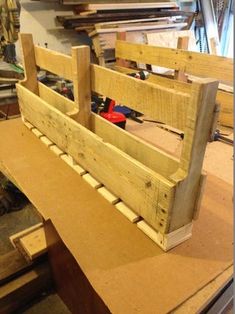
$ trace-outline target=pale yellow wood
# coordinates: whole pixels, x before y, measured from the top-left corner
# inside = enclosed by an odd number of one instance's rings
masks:
[[[77,164],[76,163],[72,157],[67,154],[63,154],[62,156],[61,154],[61,159],[65,161],[69,166],[73,166]]]
[[[71,61],[71,56],[69,56],[44,48],[37,46],[34,47],[35,53],[36,64],[43,69],[51,72],[65,79],[71,80],[72,81],[73,79]]]
[[[179,49],[188,50],[189,42],[189,37],[187,36],[183,36],[185,37],[178,37],[177,45],[177,49]],[[176,70],[175,71],[175,79],[178,80],[185,82],[187,82],[187,77],[184,72],[185,71],[178,70],[180,71]]]
[[[94,188],[97,189],[101,187],[102,185],[103,184],[98,181],[92,176],[88,173],[82,176],[82,178],[90,185]]]
[[[161,229],[163,233],[168,225],[168,212],[172,205],[174,193],[174,184],[164,177],[145,166],[117,148],[110,144],[105,142],[99,137],[73,120],[52,107],[22,86],[18,84],[17,89],[21,110],[24,116],[61,149],[61,153],[65,152],[72,156],[77,162],[94,176],[112,191],[129,206],[156,228]]]
[[[39,138],[41,139],[40,140],[48,147],[52,146],[53,145],[55,144],[46,137],[47,136],[43,136]]]
[[[71,167],[78,173],[78,174],[82,176],[83,175],[86,173],[86,170],[81,167],[80,165],[76,164]]]
[[[47,252],[47,246],[46,241],[45,232],[43,227],[42,227],[24,236],[19,239],[19,244],[23,249],[26,253],[30,260],[33,260],[46,252]]]
[[[39,138],[43,136],[43,135],[37,128],[33,128],[32,130],[31,128],[32,133],[33,133]]]
[[[130,26],[126,26],[122,25],[122,27],[118,28],[108,28],[100,29],[102,28],[97,29],[90,33],[90,36],[95,36],[98,34],[116,33],[118,30],[121,31],[131,32],[136,31],[141,32],[153,30],[163,30],[167,28],[168,29],[180,29],[188,25],[186,24],[188,23],[169,23],[169,22],[164,24],[162,23],[155,22],[153,25],[145,25],[145,23],[141,24],[143,25],[135,26],[134,24]]]
[[[166,77],[155,74],[150,73],[147,81],[165,87],[179,91],[185,93],[191,93],[191,84],[189,83],[184,82],[175,80],[173,79],[166,78]],[[129,73],[136,72],[140,71],[134,69],[122,67],[115,65],[114,69],[119,72],[128,74]]]
[[[231,93],[226,92],[218,90],[216,99],[217,101],[220,105],[220,110],[219,121],[221,125],[232,127],[234,126],[234,118],[233,111],[234,113],[233,104],[233,94]]]
[[[185,180],[177,187],[171,215],[171,219],[169,227],[169,233],[191,222],[195,211],[197,211],[198,194],[200,193],[200,187],[201,171],[205,152],[207,143],[213,122],[214,111],[216,107],[215,99],[218,87],[218,81],[214,81],[211,79],[204,79],[205,84],[193,83],[192,88],[192,101],[188,109],[187,122],[183,144],[182,153],[180,159],[180,165],[179,169],[171,178],[178,182],[185,178]]]
[[[220,124],[226,126],[233,127],[234,123],[233,114],[233,93],[229,92],[223,91],[219,89],[217,93],[216,101],[220,104],[220,109],[219,120]],[[148,82],[155,83],[158,85],[165,86],[165,87],[172,88],[178,91],[186,93],[191,93],[191,90],[192,84],[167,78],[165,77],[150,73],[150,75],[148,79]],[[137,70],[135,70],[128,68],[117,66],[115,66],[114,69],[122,73],[126,73],[137,72]]]
[[[123,59],[117,58],[116,59],[116,64],[119,66],[128,67],[130,64],[130,62]],[[125,42],[126,38],[126,32],[124,31],[118,31],[116,36],[117,38],[117,40],[124,40]]]
[[[25,79],[22,83],[26,87],[33,92],[38,95],[38,90],[37,73],[36,62],[35,60],[34,47],[32,34],[20,34],[19,38],[20,40],[21,53],[24,58],[23,59],[23,63]]]
[[[21,238],[22,237],[27,235],[33,231],[34,231],[42,227],[43,225],[42,223],[38,223],[38,224],[32,226],[19,232],[14,234],[9,237],[9,239],[13,246],[16,248],[15,242]]]
[[[217,51],[218,53],[218,46],[215,38],[213,37],[214,38],[210,38],[210,45],[211,49],[210,53],[214,55],[218,55]]]
[[[90,10],[88,11],[80,12],[79,15],[82,16],[87,16],[92,15],[97,13],[97,11],[95,10]]]
[[[178,169],[179,165],[179,160],[152,145],[147,143],[136,136],[112,124],[106,120],[95,114],[92,114],[92,131],[99,136],[105,141],[113,145],[145,165],[156,172],[168,178]]]
[[[115,204],[119,202],[119,198],[108,190],[107,188],[103,187],[102,187],[97,190],[109,203],[110,203],[114,205]]]
[[[91,130],[86,128],[76,121],[76,102],[66,101],[53,93],[53,97],[49,98],[51,93],[47,90],[42,99],[21,85],[17,84],[17,90],[21,111],[24,117],[51,140],[55,145],[49,148],[57,150],[57,154],[65,156],[64,160],[73,167],[75,161],[90,173],[85,177],[93,176],[105,186],[98,189],[99,193],[103,193],[112,203],[121,200],[137,214],[143,218],[145,222],[162,236],[167,234],[168,248],[186,239],[189,234],[185,230],[192,231],[182,226],[190,225],[199,202],[201,193],[201,170],[206,145],[214,118],[215,98],[219,82],[209,79],[194,83],[189,87],[182,84],[182,90],[178,91],[160,84],[144,82],[123,74],[94,65],[90,65],[91,90],[101,95],[110,97],[118,102],[143,112],[155,120],[164,122],[175,128],[184,130],[184,138],[182,154],[179,161],[131,136],[92,113]],[[76,54],[69,61],[71,67],[71,60],[78,59]],[[138,148],[145,153],[138,154]],[[57,60],[63,61],[64,59],[58,56]],[[72,111],[67,112],[67,104]],[[54,55],[52,51],[49,60]],[[82,84],[76,84],[80,89]],[[177,235],[177,242],[173,235]],[[131,148],[126,147],[131,143]],[[80,66],[76,66],[76,71]]]
[[[91,76],[92,82],[91,87],[93,91],[115,100],[119,103],[123,104],[145,114],[151,118],[158,121],[163,122],[179,129],[184,130],[186,122],[186,113],[190,98],[189,94],[180,92],[151,83],[145,82],[111,70],[95,65],[91,65]],[[114,89],[113,82],[115,82],[115,87]]]
[[[139,44],[132,43],[123,41],[116,41],[116,57],[133,61],[140,62],[153,65],[157,65],[177,70],[181,70],[186,73],[200,76],[205,77],[212,77],[218,79],[218,80],[233,81],[233,60],[230,58],[204,54],[176,49],[172,49],[147,45]]]
[[[164,2],[146,3],[138,3],[140,2],[132,3],[121,3],[115,2],[117,3],[108,3],[100,4],[92,3],[85,6],[86,9],[89,10],[103,10],[101,11],[110,10],[123,10],[140,8],[143,9],[163,8],[176,8],[178,7],[177,3],[172,1],[173,2],[169,1],[168,2]]]
[[[50,150],[58,156],[60,157],[61,156],[66,153],[63,152],[65,151],[62,151],[57,145],[53,145],[49,147]]]
[[[80,175],[83,176],[85,173],[86,175],[86,170],[81,167],[82,166],[79,166],[73,158],[73,157],[67,154],[64,154],[60,156],[63,161],[64,161],[74,170]]]
[[[88,46],[81,46],[72,48],[72,70],[74,89],[74,100],[79,110],[77,118],[77,121],[85,127],[90,128],[91,110],[91,95],[90,80],[91,82],[90,73],[90,50]]]
[[[137,227],[142,231],[152,240],[161,247],[164,251],[168,251],[174,247],[187,240],[192,236],[192,223],[191,223],[180,228],[179,229],[168,234],[163,234],[157,231],[152,228],[143,220],[139,222],[137,222]]]
[[[40,82],[38,83],[39,87],[39,96],[46,101],[53,103],[56,103],[56,108],[62,112],[64,113],[73,112],[76,108],[76,104],[72,101],[65,97],[59,94],[59,93],[48,87],[44,84]]]
[[[24,121],[24,125],[30,130],[32,130],[34,127],[32,124],[26,121]]]
[[[139,215],[138,215],[134,212],[127,206],[122,202],[120,202],[116,204],[115,207],[117,209],[129,220],[133,223],[135,223],[141,219]]]

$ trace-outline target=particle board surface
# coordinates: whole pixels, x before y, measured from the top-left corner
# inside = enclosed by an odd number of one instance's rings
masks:
[[[208,176],[205,194],[202,204],[200,219],[194,223],[193,237],[189,240],[167,253],[165,253],[124,217],[95,190],[91,187],[64,162],[54,154],[34,135],[24,126],[20,119],[0,123],[0,168],[11,174],[18,184],[45,219],[50,218],[63,241],[74,257],[91,284],[112,313],[164,313],[171,311],[228,268],[232,263],[233,258],[232,247],[233,238],[232,213],[232,186],[213,176]]]

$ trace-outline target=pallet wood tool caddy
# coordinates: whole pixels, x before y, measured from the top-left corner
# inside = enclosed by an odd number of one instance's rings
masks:
[[[136,224],[141,229],[166,251],[187,239],[191,236],[193,219],[197,218],[205,176],[201,174],[204,154],[214,117],[215,100],[218,84],[214,79],[205,79],[200,83],[193,83],[190,93],[177,92],[173,89],[142,81],[114,71],[90,63],[89,47],[83,46],[72,48],[72,57],[55,52],[38,46],[34,46],[32,36],[28,34],[20,34],[26,79],[16,86],[23,120],[26,124],[29,122],[58,147],[111,191],[136,213],[144,219]],[[91,91],[108,97],[139,111],[146,113],[152,118],[159,120],[184,131],[185,135],[180,161],[110,123],[99,116],[91,112]],[[74,82],[74,102],[63,97],[36,80],[37,66]]]
[[[143,63],[167,68],[175,70],[175,80],[156,75],[151,76],[152,82],[167,87],[173,86],[177,91],[190,93],[192,86],[192,84],[181,81],[179,73],[183,74],[187,74],[200,78],[210,77],[220,81],[221,82],[233,85],[233,59],[209,54],[187,51],[183,44],[181,49],[175,49],[142,44],[131,43],[124,40],[116,40],[115,53],[116,58],[122,60],[119,64],[123,64],[123,60],[133,61],[139,63]],[[233,127],[233,92],[231,92],[231,87],[227,90],[218,89],[216,99],[217,102],[220,106],[219,123],[224,126]],[[116,69],[124,73],[128,71],[121,67],[117,67]],[[180,37],[178,43],[184,44],[185,37]],[[152,35],[154,41],[153,34],[146,34],[147,37]]]

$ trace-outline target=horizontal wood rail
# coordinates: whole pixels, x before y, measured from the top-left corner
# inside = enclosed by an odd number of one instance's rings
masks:
[[[208,77],[232,83],[233,81],[233,59],[229,58],[206,54],[204,53],[200,53],[179,49],[173,49],[148,45],[139,44],[126,42],[121,40],[116,40],[116,58],[154,65],[165,67],[188,74],[189,74],[201,77]],[[219,120],[220,124],[231,127],[234,125],[233,116],[233,93],[231,92],[223,91],[218,89],[216,100],[220,107],[220,111]],[[190,93],[191,89],[191,83],[171,79],[157,75],[150,75],[148,81],[165,87],[172,88],[172,87],[177,91],[186,93]],[[133,70],[127,68],[116,66],[115,69],[122,73],[128,73]]]
[[[229,58],[206,54],[178,49],[174,49],[127,42],[116,40],[116,49],[115,53],[117,58],[125,59],[147,64],[156,65],[176,70],[181,70],[186,73],[202,77],[211,77],[220,80],[233,82],[233,59]]]

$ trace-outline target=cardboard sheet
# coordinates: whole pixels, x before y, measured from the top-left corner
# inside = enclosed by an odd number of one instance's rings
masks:
[[[5,169],[15,180],[44,218],[50,218],[65,244],[75,258],[90,282],[112,313],[124,314],[141,313],[147,314],[166,313],[172,310],[221,273],[231,265],[233,256],[232,247],[233,240],[232,203],[232,186],[213,176],[208,177],[205,195],[202,206],[200,218],[195,224],[192,238],[166,254],[124,217],[64,162],[50,151],[22,123],[20,119],[0,123],[0,170]]]

